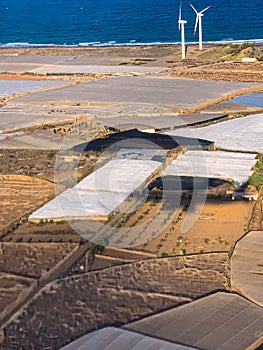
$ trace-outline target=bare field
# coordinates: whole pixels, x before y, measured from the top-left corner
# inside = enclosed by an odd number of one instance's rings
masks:
[[[215,198],[208,198],[208,199],[198,219],[189,231],[184,234],[181,233],[182,224],[186,216],[186,212],[183,205],[179,211],[179,214],[163,232],[149,242],[141,246],[135,248],[139,250],[143,250],[160,255],[168,255],[187,254],[203,252],[222,251],[229,251],[235,242],[246,232],[249,220],[251,216],[253,206],[250,202],[240,201],[231,202]]]
[[[68,176],[72,176],[72,171],[68,174],[69,169],[71,170],[72,168],[71,161],[78,167],[77,177],[81,178],[88,175],[93,169],[96,164],[101,153],[99,152],[86,152],[82,155],[77,154],[77,158],[66,154],[66,160],[62,163],[63,158],[59,158],[58,151],[54,150],[17,149],[2,149],[0,152],[0,176],[12,174],[13,175],[24,175],[38,178],[52,182],[54,182],[54,169],[58,160],[60,168],[63,173],[64,182]]]
[[[32,224],[32,223],[27,222],[19,226],[16,230],[6,235],[2,240],[6,242],[30,242],[35,243],[39,242],[43,243],[60,242],[79,242],[81,238],[70,226],[67,222],[55,223]]]
[[[133,104],[140,103],[181,108],[190,108],[212,100],[223,99],[227,95],[243,89],[259,88],[256,83],[231,82],[217,81],[216,82],[205,80],[180,79],[143,76],[124,76],[120,77],[112,78],[85,83],[72,85],[52,90],[47,90],[33,94],[29,94],[12,99],[9,104],[49,104],[54,103],[62,105],[66,102],[83,103],[89,102],[96,103],[131,103]],[[184,91],[188,91],[187,95]]]

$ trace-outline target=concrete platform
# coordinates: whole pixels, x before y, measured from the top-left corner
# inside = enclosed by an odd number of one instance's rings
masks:
[[[26,63],[17,63],[19,64],[13,63],[4,63],[0,62],[0,73],[6,73],[13,74],[11,73],[18,74],[24,74],[31,71],[41,67],[42,66],[38,64]]]
[[[262,253],[263,249],[263,231],[251,231],[237,243],[232,256],[231,261],[231,280],[234,286],[240,290],[245,296],[257,303],[263,307],[263,257]],[[262,324],[262,331],[263,329],[263,322]]]
[[[57,123],[67,121],[73,121],[74,117],[67,114],[62,113],[59,115],[57,114],[43,115],[36,113],[26,113],[19,111],[15,112],[11,112],[5,111],[0,109],[0,133],[4,133],[29,127],[34,126],[42,126],[48,124]]]
[[[182,79],[143,77],[121,77],[113,79],[105,79],[62,88],[55,91],[46,91],[16,98],[11,103],[43,103],[58,102],[62,104],[65,102],[76,102],[121,103],[140,103],[165,106],[166,105],[177,107],[192,107],[212,99],[218,98],[224,95],[238,90],[256,86],[256,84],[248,83],[242,83],[210,81],[201,81]]]
[[[38,73],[43,74],[98,74],[141,74],[158,73],[168,70],[163,67],[148,67],[132,65],[118,65],[114,66],[96,65],[88,65],[90,66],[84,65],[55,65],[51,66],[45,66],[31,70],[30,72]]]
[[[31,56],[25,55],[0,55],[0,67],[1,69],[1,64],[5,63],[6,64],[35,64],[39,65],[46,64],[58,64],[62,62],[64,62],[73,58],[74,57],[68,56],[47,56],[29,55]]]
[[[63,84],[63,82],[61,81],[51,81],[45,80],[41,81],[31,80],[0,80],[0,98],[1,98],[25,92],[30,92],[36,90],[58,86]]]
[[[165,67],[151,66],[144,65],[128,64],[133,59],[122,58],[108,59],[109,63],[104,57],[90,57],[60,56],[35,56],[17,55],[19,56],[11,55],[0,55],[0,72],[5,73],[34,73],[45,74],[49,73],[58,74],[87,74],[91,73],[96,74],[139,74],[158,73],[168,70]]]
[[[54,133],[50,130],[40,130],[33,133],[18,133],[4,134],[0,134],[0,149],[31,149],[52,150],[59,150],[63,142],[63,137]],[[67,138],[67,144],[72,141],[72,146],[77,145],[80,141],[76,139],[72,138],[73,139]]]
[[[0,73],[18,73],[22,74],[30,72],[50,64],[54,65],[55,64],[59,64],[67,61],[73,59],[73,57],[67,56],[37,56],[15,55],[0,55]]]
[[[97,66],[140,66],[144,67],[149,66],[154,66],[158,67],[158,59],[153,58],[137,57],[120,56],[119,54],[112,55],[109,53],[100,54],[97,47],[93,52],[93,55],[89,56],[84,55],[82,56],[77,56],[71,57],[71,60],[68,60],[61,63],[62,65],[66,65]],[[110,46],[108,51],[111,51]],[[107,47],[105,51],[107,52]]]
[[[150,129],[159,130],[163,130],[174,129],[180,127],[194,125],[212,121],[219,120],[227,116],[226,114],[203,114],[197,113],[195,114],[184,114],[176,116],[168,116],[156,117],[152,116],[146,117],[123,117],[107,118],[97,119],[97,121],[105,126],[122,130],[127,130],[135,128],[139,130]]]

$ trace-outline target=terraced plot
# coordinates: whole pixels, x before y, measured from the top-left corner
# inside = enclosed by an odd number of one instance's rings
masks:
[[[8,228],[8,226],[17,221],[23,216],[32,211],[50,198],[54,192],[54,185],[47,181],[26,176],[8,175],[1,175],[0,180],[0,199],[1,203],[0,212],[0,232],[3,230]]]

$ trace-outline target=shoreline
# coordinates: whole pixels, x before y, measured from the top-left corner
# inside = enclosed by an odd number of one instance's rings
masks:
[[[124,47],[141,47],[145,46],[149,47],[160,46],[176,46],[181,45],[181,41],[175,42],[133,42],[127,42],[123,43],[113,42],[108,42],[81,42],[77,44],[66,44],[40,43],[18,42],[5,43],[5,44],[0,43],[0,48],[15,48],[13,49],[20,48],[104,48],[111,47],[109,48],[119,47],[123,48]],[[263,38],[261,39],[249,39],[231,40],[209,41],[203,41],[203,45],[211,46],[224,45],[246,44],[263,45]],[[186,43],[186,45],[191,46],[198,45],[198,41],[191,41]]]

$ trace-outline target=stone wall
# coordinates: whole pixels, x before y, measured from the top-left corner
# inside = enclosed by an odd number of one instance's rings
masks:
[[[229,268],[228,255],[224,253],[214,253],[189,256],[151,259],[114,267],[103,270],[61,279],[49,284],[29,302],[11,322],[4,327],[4,338],[1,349],[58,349],[63,345],[94,329],[109,325],[120,325],[180,304],[214,291],[229,289]]]
[[[73,243],[0,243],[0,272],[3,273],[13,274],[25,277],[38,278],[44,273],[48,271],[68,255],[78,244]]]

